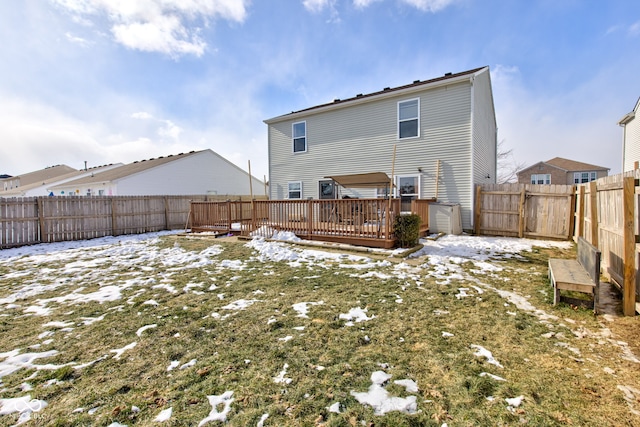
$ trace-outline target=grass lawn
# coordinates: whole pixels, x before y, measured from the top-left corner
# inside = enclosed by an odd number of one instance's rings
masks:
[[[591,311],[562,304],[554,308],[546,271],[548,257],[574,257],[574,248],[538,247],[513,253],[488,252],[480,246],[491,239],[467,237],[480,245],[460,253],[443,238],[439,246],[406,259],[393,258],[387,252],[357,253],[268,242],[249,244],[244,241],[171,235],[104,239],[91,242],[0,252],[0,426],[16,425],[61,426],[229,425],[234,426],[508,426],[640,426],[640,358],[638,318],[594,316]]]

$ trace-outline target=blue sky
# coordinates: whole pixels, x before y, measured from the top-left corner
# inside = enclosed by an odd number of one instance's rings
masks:
[[[0,2],[0,173],[16,175],[61,163],[77,168],[137,160],[210,148],[246,170],[249,159],[255,176],[268,175],[267,128],[263,120],[333,100],[370,92],[486,65],[490,66],[500,140],[513,152],[513,162],[529,165],[558,156],[611,168],[611,174],[621,171],[622,130],[616,122],[632,109],[640,96],[640,3],[636,0],[253,0],[25,0]]]

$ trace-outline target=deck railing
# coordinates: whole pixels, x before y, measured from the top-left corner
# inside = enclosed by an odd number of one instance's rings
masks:
[[[195,231],[233,232],[245,235],[255,235],[272,236],[274,231],[291,232],[304,239],[343,242],[379,247],[392,247],[395,243],[393,232],[393,220],[401,212],[400,199],[333,199],[331,200],[286,200],[227,202],[193,202],[191,206],[191,229]],[[422,230],[428,229],[428,203],[433,200],[415,200],[411,207],[423,220]]]

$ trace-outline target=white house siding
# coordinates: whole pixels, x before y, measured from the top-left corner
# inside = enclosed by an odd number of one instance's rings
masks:
[[[490,78],[487,70],[476,75],[473,84],[472,94],[473,102],[472,124],[473,128],[472,145],[472,167],[473,179],[468,181],[469,185],[467,198],[471,207],[469,211],[462,209],[463,227],[467,229],[467,224],[473,225],[473,209],[475,202],[475,185],[483,183],[496,183],[497,161],[496,155],[497,147],[497,129]]]
[[[117,183],[117,195],[179,195],[190,194],[247,195],[250,191],[248,174],[233,164],[209,151],[202,152],[192,155],[119,179]],[[254,179],[253,184],[254,193],[265,194],[261,181]]]
[[[493,108],[486,108],[487,104],[493,106],[493,101],[490,78],[488,71],[480,73],[475,77],[473,85],[473,149],[473,178],[474,184],[489,183],[495,183],[497,172],[496,156],[497,146],[497,130],[495,114]]]
[[[123,166],[124,172],[118,173],[117,169],[109,172],[118,176],[96,174],[91,180],[84,179],[54,187],[55,194],[102,195],[109,196],[114,195],[178,195],[201,194],[232,195],[250,195],[249,174],[240,168],[210,150],[203,151],[176,156],[175,159],[146,168],[135,168],[129,172],[127,168],[131,168],[132,164]],[[255,195],[264,195],[264,183],[253,177],[253,191]]]
[[[271,199],[287,199],[287,182],[301,181],[303,185],[303,198],[318,198],[318,181],[328,175],[373,172],[379,171],[391,174],[393,149],[396,144],[395,175],[418,175],[421,167],[421,198],[431,198],[435,196],[436,163],[441,160],[438,200],[462,204],[463,224],[465,228],[471,228],[471,121],[471,87],[468,80],[408,94],[395,95],[384,99],[375,99],[355,105],[351,102],[346,107],[324,112],[310,111],[306,115],[271,123],[268,129],[270,165],[270,177]],[[416,138],[397,140],[397,101],[420,98],[420,136]],[[292,123],[307,120],[307,153],[292,153]],[[341,194],[349,194],[359,197],[374,197],[375,190],[342,191]]]
[[[624,162],[623,166],[624,172],[630,171],[634,169],[634,162],[640,161],[640,119],[635,117],[625,124],[623,129],[624,135]],[[635,114],[640,114],[637,110]]]

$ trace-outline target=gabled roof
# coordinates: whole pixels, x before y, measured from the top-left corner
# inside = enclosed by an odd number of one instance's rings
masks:
[[[640,98],[638,98],[638,100],[635,105],[633,109],[630,113],[628,113],[619,120],[618,125],[625,125],[635,118],[636,113],[637,113],[640,106]]]
[[[417,80],[410,84],[405,85],[393,88],[387,87],[380,91],[367,94],[359,94],[354,97],[342,100],[337,99],[332,102],[319,105],[272,118],[264,121],[265,123],[269,124],[293,118],[299,115],[303,115],[314,110],[321,111],[349,106],[379,98],[395,95],[405,92],[410,92],[444,84],[448,84],[469,79],[474,75],[488,69],[488,66],[485,66],[453,74],[448,72],[443,76],[423,81]]]
[[[188,153],[181,153],[177,155],[173,155],[163,156],[146,160],[136,161],[132,163],[123,165],[115,168],[71,181],[65,183],[60,185],[52,186],[51,189],[56,189],[62,187],[67,187],[73,185],[79,185],[96,183],[113,182],[125,177],[131,176],[164,164],[198,154],[212,150],[202,150],[200,151],[192,151]]]
[[[566,171],[584,171],[609,170],[610,168],[603,167],[585,163],[558,157],[549,160],[544,163],[557,167]]]
[[[16,175],[5,179],[2,181],[9,181],[19,179],[20,186],[23,186],[35,183],[41,183],[56,177],[58,177],[78,170],[65,165],[55,165],[57,166],[48,167],[44,169],[23,174]]]

